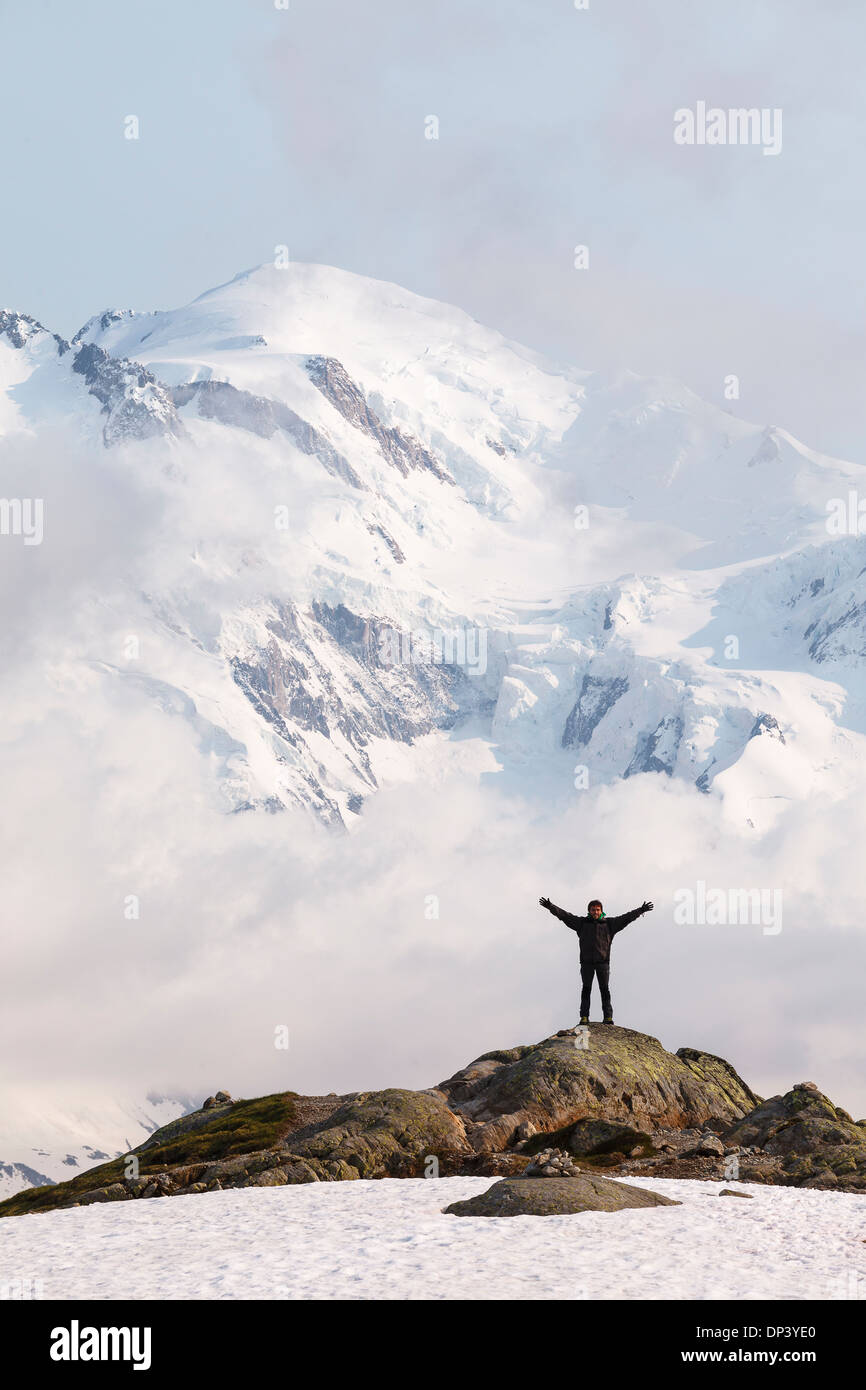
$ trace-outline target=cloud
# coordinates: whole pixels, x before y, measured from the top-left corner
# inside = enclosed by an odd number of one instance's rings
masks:
[[[620,367],[682,379],[699,393],[719,400],[723,375],[733,371],[743,380],[742,412],[755,422],[781,424],[813,446],[842,457],[859,457],[865,420],[859,382],[866,362],[866,337],[855,275],[866,212],[850,156],[866,135],[855,66],[865,21],[855,7],[740,3],[698,12],[682,0],[651,10],[637,0],[580,12],[552,2],[531,7],[507,3],[481,36],[462,5],[437,6],[435,23],[399,6],[387,6],[385,21],[371,30],[363,14],[332,5],[305,12],[262,56],[257,95],[267,108],[293,194],[291,249],[297,259],[324,261],[390,280],[460,305],[514,338],[589,369]],[[673,142],[673,113],[696,102],[783,108],[783,153],[771,160],[755,148],[683,148]],[[424,139],[424,118],[432,112],[440,119],[439,140]],[[573,247],[590,246],[589,270],[574,270]]]
[[[14,926],[6,942],[0,1048],[16,1061],[16,1081],[136,1095],[151,1090],[258,1094],[287,1088],[309,1093],[434,1084],[484,1050],[533,1040],[575,1021],[578,985],[576,940],[536,904],[542,894],[577,912],[596,894],[616,913],[651,897],[657,907],[616,941],[612,981],[617,1018],[675,1048],[685,1044],[725,1055],[763,1095],[811,1078],[851,1111],[866,1110],[855,1040],[859,1037],[860,881],[850,844],[858,842],[865,813],[856,798],[825,808],[817,836],[812,806],[792,807],[781,831],[761,841],[719,826],[714,803],[663,777],[640,778],[550,803],[527,775],[522,796],[492,777],[479,784],[448,764],[447,746],[435,760],[436,777],[380,791],[351,836],[331,835],[294,810],[279,816],[226,815],[218,803],[208,762],[192,747],[185,728],[138,699],[95,683],[52,702],[35,686],[30,721],[2,751],[5,915]],[[783,930],[770,936],[756,926],[677,926],[673,894],[700,878],[711,886],[782,889]],[[274,1047],[279,1027],[288,1028],[289,1051]],[[131,894],[138,900],[138,919],[123,915]]]
[[[105,454],[65,451],[53,437],[10,449],[8,478],[47,496],[45,541],[29,554],[4,537],[0,557],[9,585],[2,617],[12,635],[1,732],[4,941],[0,1051],[15,1060],[14,1085],[61,1093],[230,1092],[251,1095],[290,1088],[309,1093],[434,1084],[485,1050],[537,1039],[575,1021],[578,985],[577,943],[536,903],[541,894],[579,912],[594,895],[619,912],[650,897],[657,909],[615,944],[613,982],[617,1018],[670,1046],[692,1045],[728,1057],[762,1095],[810,1078],[853,1112],[866,1111],[859,1061],[862,884],[856,847],[866,829],[866,813],[857,795],[819,806],[805,795],[764,838],[721,820],[716,800],[658,775],[578,792],[531,761],[486,773],[471,731],[421,740],[412,754],[413,781],[385,783],[350,834],[332,834],[303,814],[228,814],[219,790],[219,758],[144,678],[133,679],[120,654],[125,634],[142,637],[141,675],[162,678],[181,652],[219,663],[214,644],[222,619],[261,594],[292,593],[309,566],[309,554],[269,550],[271,461],[264,445],[217,443],[165,453],[151,444]],[[769,936],[758,926],[677,926],[674,894],[700,880],[713,887],[782,890],[784,929]],[[193,619],[198,648],[153,619],[167,598]],[[305,465],[310,497],[291,493],[305,517],[318,503]],[[280,488],[296,487],[288,456],[279,456]],[[569,540],[553,527],[547,540],[563,561]],[[593,553],[602,579],[614,563],[602,547]],[[538,549],[535,563],[552,571],[554,555]],[[279,1027],[288,1028],[288,1052],[273,1045]]]

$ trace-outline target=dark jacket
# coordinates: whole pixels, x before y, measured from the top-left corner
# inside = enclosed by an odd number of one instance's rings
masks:
[[[603,916],[596,920],[588,916],[576,916],[549,902],[547,909],[570,929],[577,933],[580,944],[580,964],[609,964],[612,937],[643,914],[649,908],[638,907],[619,916],[611,917]]]

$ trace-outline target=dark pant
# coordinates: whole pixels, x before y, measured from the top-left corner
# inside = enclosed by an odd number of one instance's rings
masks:
[[[593,981],[593,977],[597,977],[604,1017],[612,1016],[612,1009],[609,985],[609,978],[610,968],[609,963],[594,964],[590,963],[581,963],[580,967],[582,984],[580,1011],[580,1017],[588,1017],[590,1009],[590,1000]]]

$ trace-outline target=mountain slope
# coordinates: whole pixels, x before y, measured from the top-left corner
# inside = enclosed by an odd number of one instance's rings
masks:
[[[410,746],[417,736],[479,718],[506,761],[540,756],[565,787],[575,762],[603,781],[650,772],[686,778],[702,792],[725,796],[745,823],[768,825],[792,791],[863,759],[857,731],[840,737],[837,720],[846,696],[825,681],[831,656],[860,651],[862,542],[826,536],[826,502],[849,489],[862,470],[817,455],[780,430],[750,426],[673,384],[559,369],[450,308],[384,284],[322,266],[248,271],[177,311],[107,311],[90,319],[69,346],[20,316],[6,315],[2,334],[7,432],[38,430],[65,410],[85,434],[157,453],[147,467],[164,472],[170,546],[193,544],[195,572],[156,583],[144,599],[126,594],[153,657],[145,670],[92,656],[106,680],[135,685],[182,719],[214,767],[228,810],[305,803],[331,824],[348,824],[378,784],[378,742]],[[718,625],[769,571],[749,567],[780,552],[756,622],[740,606],[732,631]],[[801,632],[782,624],[793,583],[813,585],[813,601]],[[622,572],[660,534],[670,557],[662,572]],[[829,558],[850,573],[847,591],[834,592],[823,576]],[[778,730],[757,757],[756,733]],[[850,695],[859,701],[859,678],[849,662]],[[741,656],[719,652],[733,631]],[[223,515],[204,497],[221,491]]]

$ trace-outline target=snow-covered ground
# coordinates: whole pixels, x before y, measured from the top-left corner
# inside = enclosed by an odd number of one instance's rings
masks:
[[[485,1191],[491,1178],[452,1178],[435,1180],[384,1180],[252,1189],[97,1206],[0,1221],[0,1296],[9,1297],[23,1283],[44,1299],[726,1299],[866,1299],[866,1196],[741,1184],[629,1178],[628,1182],[680,1200],[680,1207],[552,1217],[460,1218],[441,1214],[443,1206]],[[725,1185],[749,1192],[751,1200],[717,1195]]]

